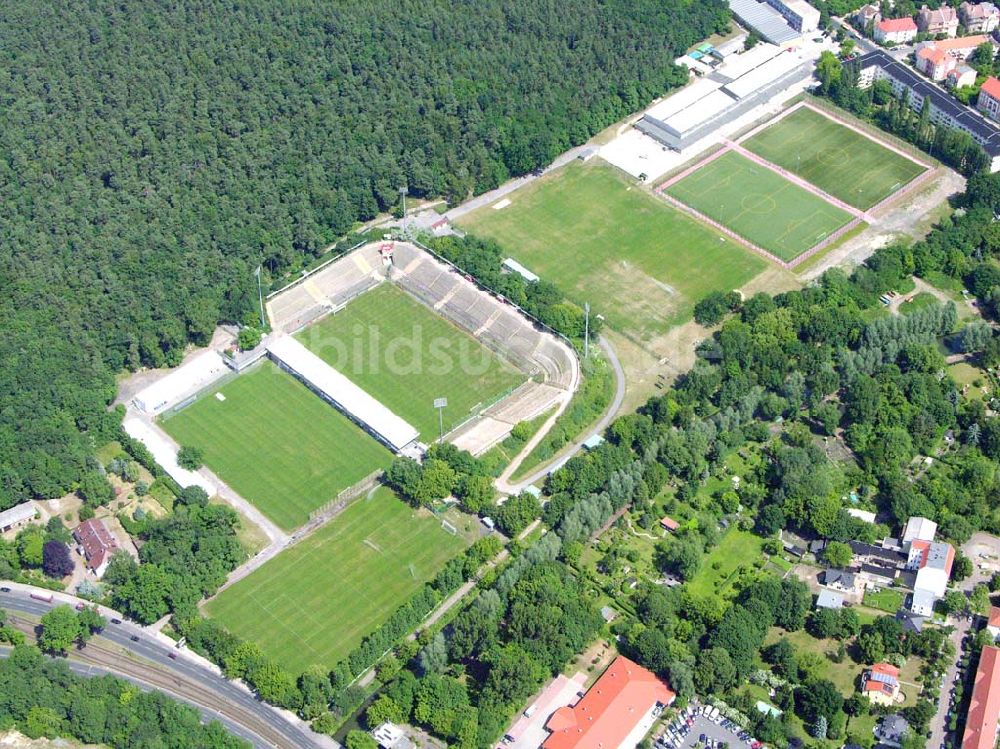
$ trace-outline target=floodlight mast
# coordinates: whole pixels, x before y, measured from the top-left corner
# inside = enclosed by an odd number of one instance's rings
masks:
[[[403,227],[403,234],[406,238],[409,236],[407,232],[407,218],[406,197],[408,193],[408,189],[406,186],[402,186],[397,189],[402,198],[403,220],[402,229]]]
[[[448,401],[446,397],[439,398],[436,398],[433,403],[434,408],[437,409],[439,416],[439,442],[443,442],[443,410],[447,407]]]

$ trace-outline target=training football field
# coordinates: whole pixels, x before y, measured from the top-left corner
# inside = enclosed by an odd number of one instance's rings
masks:
[[[510,204],[498,210],[491,204],[457,220],[459,225],[471,234],[494,239],[515,259],[580,303],[587,302],[619,332],[646,341],[689,319],[695,303],[711,291],[737,289],[766,268],[764,261],[719,232],[693,219],[635,185],[611,167],[596,159],[586,164],[574,162],[508,195]]]
[[[192,404],[162,419],[162,426],[179,444],[202,448],[206,465],[230,486],[286,531],[307,522],[309,513],[373,471],[388,466],[392,457],[389,451],[308,388],[267,360],[219,387],[206,393]]]
[[[794,184],[775,172],[733,151],[729,151],[667,188],[667,193],[689,206],[785,261],[791,261],[853,219],[851,215],[820,197]]]
[[[800,176],[829,194],[857,208],[868,209],[901,188],[926,170],[923,166],[887,148],[875,141],[807,107],[801,107],[742,143],[746,149]]]
[[[435,398],[444,397],[449,401],[443,413],[444,429],[448,430],[525,381],[527,377],[465,332],[391,284],[384,283],[350,302],[345,308],[296,334],[300,342],[394,412],[417,428],[425,441],[439,437],[439,417],[433,405]]]
[[[446,561],[464,549],[470,541],[443,530],[440,520],[425,510],[415,510],[381,487],[368,497],[357,500],[336,518],[226,590],[206,605],[207,612],[238,636],[255,642],[292,673],[299,673],[315,663],[329,669],[356,647],[366,635],[378,627],[424,583],[434,577]]]

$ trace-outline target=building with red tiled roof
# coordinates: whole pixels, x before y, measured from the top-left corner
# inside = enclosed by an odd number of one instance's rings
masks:
[[[662,679],[624,656],[618,656],[581,700],[571,707],[562,707],[553,714],[545,727],[552,732],[542,745],[544,749],[633,749],[652,726],[659,712],[674,701],[676,696]]]
[[[916,66],[918,70],[928,76],[931,80],[938,81],[944,80],[950,72],[956,68],[958,63],[956,59],[948,54],[943,50],[933,46],[928,46],[919,50],[916,55]]]
[[[79,545],[79,549],[87,561],[87,565],[95,574],[98,578],[102,577],[113,552],[119,549],[117,541],[101,520],[93,518],[79,524],[73,532],[73,536]]]
[[[895,704],[899,698],[899,669],[887,663],[877,663],[864,673],[862,681],[862,692],[870,701],[889,706]]]
[[[981,85],[977,100],[976,108],[985,115],[995,120],[1000,119],[1000,80],[991,76]]]
[[[874,39],[881,43],[905,43],[913,40],[918,32],[917,26],[913,19],[908,17],[897,19],[884,19],[875,25],[873,32]]]
[[[665,529],[669,531],[676,531],[680,527],[678,522],[669,516],[664,516],[659,522],[661,526]]]
[[[985,646],[982,650],[967,715],[966,725],[961,746],[965,749],[994,749],[997,739],[998,720],[1000,720],[1000,649],[993,646]]]
[[[1000,607],[995,606],[991,606],[988,613],[987,629],[995,641],[1000,636]]]

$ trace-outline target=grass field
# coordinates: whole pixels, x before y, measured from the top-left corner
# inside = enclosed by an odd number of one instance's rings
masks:
[[[383,284],[354,300],[338,313],[330,315],[295,335],[300,342],[420,431],[425,441],[439,436],[438,415],[432,404],[437,397],[446,397],[449,402],[443,413],[445,431],[467,418],[478,407],[488,404],[525,380],[525,376],[470,336],[391,284]]]
[[[162,426],[179,444],[202,448],[206,464],[235,490],[287,531],[304,523],[311,512],[377,468],[388,466],[392,454],[331,406],[268,360],[218,388],[226,400],[220,401],[212,391],[184,409],[163,419]]]
[[[207,612],[238,636],[258,643],[264,651],[294,674],[316,663],[328,669],[346,655],[451,558],[469,545],[465,537],[445,532],[438,519],[425,510],[416,511],[395,497],[388,489],[382,488],[350,505],[342,514],[219,595],[207,604]]]
[[[831,195],[857,208],[867,209],[890,195],[925,171],[924,167],[865,136],[811,109],[802,107],[741,144],[747,149],[805,179]]]
[[[644,342],[689,319],[695,303],[710,291],[737,289],[766,268],[763,260],[729,240],[721,241],[717,232],[705,226],[630,183],[614,169],[595,160],[585,164],[575,162],[510,194],[511,204],[499,211],[488,205],[457,221],[469,233],[494,239],[515,258],[580,302],[589,301],[615,330]]]
[[[703,596],[720,595],[725,597],[729,591],[729,580],[741,565],[751,566],[761,558],[763,541],[758,535],[732,528],[727,531],[718,544],[702,560],[699,570],[686,586],[692,594]]]
[[[905,597],[902,591],[891,589],[882,589],[880,590],[867,590],[864,594],[863,602],[865,606],[889,613],[894,614],[902,607]]]
[[[785,261],[791,261],[852,219],[851,215],[766,168],[737,153],[730,151],[667,188],[669,194]]]

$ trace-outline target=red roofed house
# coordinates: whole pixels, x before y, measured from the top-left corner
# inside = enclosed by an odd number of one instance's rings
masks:
[[[991,606],[988,613],[987,629],[995,641],[1000,635],[1000,607]]]
[[[958,61],[943,50],[933,46],[925,46],[916,53],[916,66],[918,70],[928,76],[931,80],[938,81],[944,80],[950,72],[957,67]]]
[[[996,120],[1000,119],[1000,80],[991,76],[981,86],[976,105],[977,109],[989,118]]]
[[[917,33],[917,26],[912,18],[902,18],[898,19],[885,19],[877,23],[874,28],[873,35],[876,41],[880,43],[905,43],[913,40]]]
[[[1000,719],[1000,649],[993,646],[985,646],[982,650],[967,715],[966,726],[961,745],[963,749],[993,749],[996,743],[998,723]]]
[[[679,522],[668,516],[664,516],[659,522],[661,526],[666,530],[673,532],[679,529]]]
[[[102,577],[113,552],[119,549],[117,541],[100,520],[93,518],[80,524],[73,532],[73,537],[78,543],[80,552],[85,556],[88,566],[98,578]]]
[[[884,705],[891,706],[900,700],[899,681],[899,669],[887,663],[877,663],[864,673],[862,683],[862,693],[872,702]]]
[[[551,733],[542,745],[544,749],[633,749],[650,729],[663,708],[671,704],[676,696],[665,683],[653,673],[623,656],[618,656],[582,699],[571,707],[562,707],[553,714],[545,726]]]

